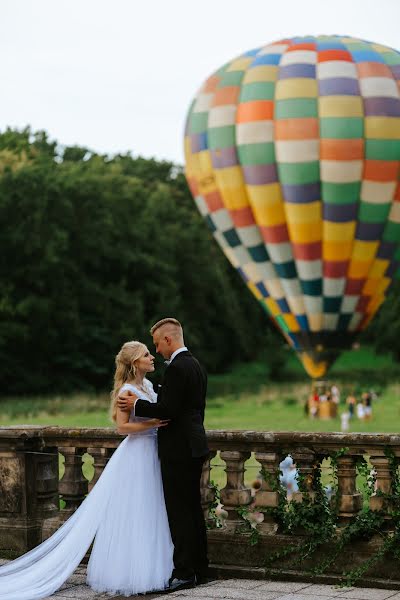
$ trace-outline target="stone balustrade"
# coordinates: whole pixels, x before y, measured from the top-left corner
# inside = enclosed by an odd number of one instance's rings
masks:
[[[305,493],[311,499],[314,493],[314,475],[324,460],[334,456],[337,463],[338,493],[338,524],[346,522],[358,513],[362,506],[362,494],[357,490],[356,479],[356,460],[362,458],[368,459],[375,471],[376,482],[375,489],[369,501],[371,510],[385,509],[385,499],[378,491],[388,494],[391,490],[391,475],[389,467],[388,448],[400,463],[400,435],[359,433],[355,434],[329,433],[277,432],[230,431],[208,431],[209,448],[215,453],[219,450],[221,460],[226,463],[227,479],[226,487],[221,490],[221,500],[226,510],[237,519],[237,507],[251,503],[250,489],[244,486],[245,463],[252,452],[261,469],[270,474],[262,483],[261,490],[257,495],[257,507],[277,507],[279,494],[275,491],[279,484],[279,464],[287,455],[291,455],[296,465],[302,489],[292,495],[294,501],[301,502]]]
[[[337,507],[338,528],[352,520],[362,508],[363,498],[357,487],[356,461],[361,457],[368,458],[375,472],[375,490],[369,499],[370,509],[386,511],[388,525],[390,529],[389,507],[385,497],[379,492],[390,493],[392,484],[388,448],[396,460],[400,460],[400,435],[384,434],[360,434],[281,432],[225,431],[207,431],[210,455],[204,465],[201,487],[204,514],[210,528],[208,532],[211,562],[231,575],[239,567],[247,573],[262,570],[266,554],[288,543],[287,537],[281,533],[272,511],[268,512],[259,528],[262,543],[250,548],[246,534],[237,533],[243,520],[238,509],[250,505],[254,500],[246,472],[249,461],[254,474],[263,473],[256,498],[257,508],[277,508],[279,500],[279,464],[289,453],[295,462],[301,489],[293,494],[292,502],[303,502],[305,497],[312,500],[315,490],[315,478],[320,468],[328,469],[326,460],[334,456],[337,464]],[[0,428],[0,556],[13,557],[29,550],[51,535],[77,508],[96,483],[112,454],[123,438],[110,428],[93,429],[23,426],[18,428],[8,427]],[[214,502],[215,489],[211,482],[216,472],[221,479],[223,470],[226,472],[226,482],[220,491],[221,502],[228,515],[222,528],[214,528],[210,505]]]

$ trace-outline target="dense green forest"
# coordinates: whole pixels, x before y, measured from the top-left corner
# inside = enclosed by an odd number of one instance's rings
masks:
[[[267,344],[281,345],[281,341],[271,330],[266,316],[225,259],[198,213],[188,190],[182,170],[171,163],[132,157],[128,155],[111,157],[97,155],[84,148],[60,147],[42,132],[32,134],[28,129],[22,132],[8,130],[0,135],[0,219],[1,223],[0,300],[0,378],[2,393],[32,393],[59,390],[101,389],[110,387],[114,358],[124,340],[139,339],[151,344],[148,328],[161,317],[176,316],[184,324],[187,344],[200,355],[211,372],[222,371],[236,361],[253,359]]]
[[[270,324],[266,316],[217,246],[194,205],[181,168],[171,163],[127,155],[101,156],[81,147],[61,147],[43,132],[26,131],[7,130],[0,135],[0,216],[1,238],[0,281],[0,372],[1,394],[109,389],[115,355],[124,341],[137,338],[150,344],[149,327],[161,317],[175,316],[184,324],[187,344],[200,356],[210,372],[222,372],[238,361],[252,360],[267,348],[266,359],[270,371],[277,374],[284,364],[283,341]],[[369,342],[400,357],[400,308],[398,286],[368,334]],[[390,328],[384,326],[390,318]]]

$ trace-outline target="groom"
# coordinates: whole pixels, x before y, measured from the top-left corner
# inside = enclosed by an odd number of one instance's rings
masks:
[[[155,324],[150,331],[157,352],[167,359],[167,366],[156,404],[152,404],[128,392],[119,397],[118,405],[121,410],[129,411],[134,407],[136,416],[164,419],[170,419],[168,426],[158,429],[158,443],[165,500],[172,540],[174,545],[174,568],[167,591],[175,591],[187,588],[206,581],[208,564],[206,530],[200,498],[200,479],[203,463],[209,452],[203,423],[207,382],[206,373],[195,357],[189,352],[184,343],[182,325],[174,318],[165,318]]]

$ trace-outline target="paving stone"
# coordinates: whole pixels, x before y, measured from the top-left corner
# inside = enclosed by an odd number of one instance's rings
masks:
[[[322,585],[315,584],[311,585],[307,588],[302,589],[301,593],[305,595],[309,595],[308,594],[317,596],[319,595],[323,597],[327,596],[336,597],[341,597],[347,591],[355,588],[341,588],[330,585]]]
[[[268,592],[264,591],[260,592],[254,588],[249,592],[245,589],[236,589],[235,585],[227,587],[214,586],[210,588],[203,589],[199,587],[180,591],[173,594],[168,594],[168,598],[183,598],[205,600],[211,597],[215,600],[221,599],[234,600],[276,600],[280,596],[280,592]]]
[[[385,600],[392,597],[397,594],[396,590],[387,590],[368,588],[353,588],[352,590],[344,592],[340,597],[344,599],[367,600]]]
[[[190,598],[190,596],[185,595],[183,591],[182,592],[178,592],[173,594],[167,594],[168,598],[172,597],[173,598],[181,598],[181,600],[183,600],[186,598]],[[201,600],[215,600],[215,596],[205,596],[201,598],[203,599]],[[153,600],[165,600],[165,595],[161,595],[163,596],[158,596],[151,599]],[[147,596],[143,597],[146,598],[146,597]]]
[[[84,573],[74,572],[63,585],[60,589],[61,590],[68,588],[73,586],[86,584],[86,573]]]
[[[56,594],[58,595],[52,595],[51,597],[47,597],[42,600],[67,600],[65,596],[63,596]],[[70,598],[67,599],[70,600]]]
[[[78,600],[95,599],[93,598],[108,597],[103,594],[99,594],[86,585],[79,585],[66,589],[62,590],[53,595],[54,600],[61,598],[67,598],[69,599],[74,598]]]
[[[42,600],[71,600],[71,596],[66,596],[62,594],[66,592],[61,591],[57,592],[53,595]],[[89,596],[90,600],[96,600],[102,598],[103,598],[103,596],[97,595],[93,596]],[[88,597],[86,596],[79,596],[75,599],[78,600],[84,600]],[[110,600],[114,597],[108,597],[109,599]]]
[[[213,583],[218,587],[232,587],[236,589],[253,589],[265,584],[266,583],[270,583],[264,580],[246,579],[230,579],[226,580],[220,580]]]
[[[184,591],[171,595],[178,600],[194,600],[197,598],[203,600],[249,600],[279,600],[280,594],[276,592],[265,592],[258,594],[252,591],[246,592],[246,590],[241,590],[241,593],[237,595],[232,595],[228,594],[224,596],[216,596],[211,589],[208,596],[197,596],[185,594]],[[151,600],[160,600],[165,597],[161,595],[160,597],[154,598]]]
[[[287,594],[279,596],[277,600],[318,600],[322,599],[320,594],[312,595],[306,595],[302,593],[296,594],[298,593],[294,593],[292,594]],[[337,600],[337,596],[323,596],[323,600]]]
[[[293,593],[297,592],[301,590],[303,594],[305,589],[311,587],[311,584],[303,582],[290,582],[274,581],[270,581],[265,583],[258,587],[257,586],[257,591],[276,591],[284,593]]]

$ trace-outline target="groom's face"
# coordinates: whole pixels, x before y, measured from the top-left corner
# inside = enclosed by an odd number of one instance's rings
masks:
[[[172,353],[171,348],[170,337],[165,335],[165,329],[163,332],[163,327],[161,327],[155,331],[153,335],[153,341],[155,346],[156,352],[162,355],[165,359],[169,359]]]

